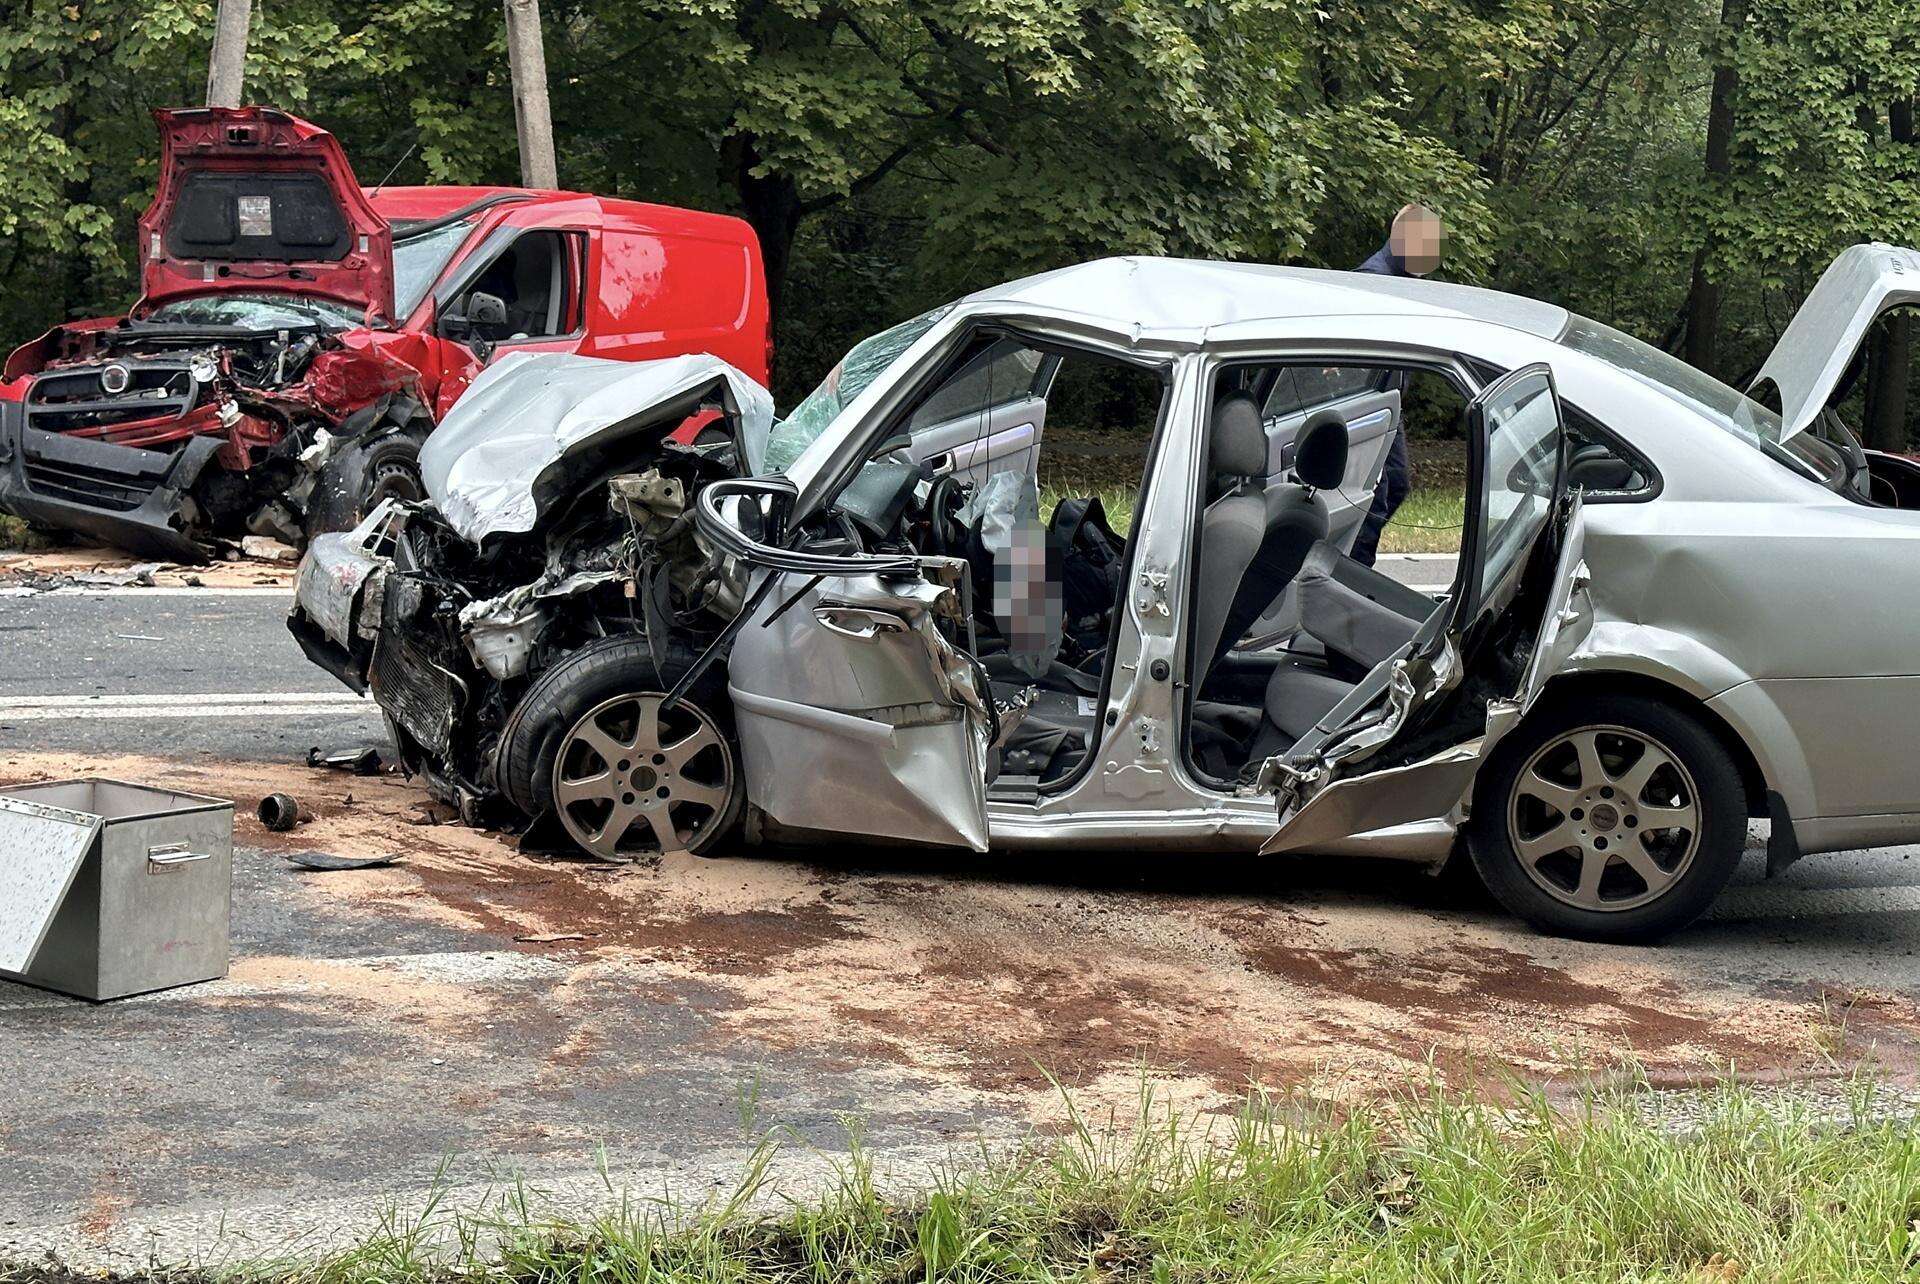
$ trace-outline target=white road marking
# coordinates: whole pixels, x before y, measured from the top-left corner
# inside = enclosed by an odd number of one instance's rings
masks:
[[[199,694],[180,693],[67,695],[59,694],[0,697],[0,709],[35,707],[86,707],[104,704],[155,705],[183,702],[210,702],[267,704],[304,703],[361,703],[368,699],[348,690],[299,692],[219,692]]]
[[[67,720],[258,718],[264,715],[332,714],[375,711],[373,701],[347,691],[331,692],[281,692],[0,697],[0,723]]]

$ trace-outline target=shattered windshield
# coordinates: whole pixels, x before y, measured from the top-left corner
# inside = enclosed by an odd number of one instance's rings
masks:
[[[842,410],[868,388],[906,350],[951,310],[951,304],[934,309],[857,343],[800,404],[774,427],[767,445],[765,471],[773,473],[783,472],[821,435]]]
[[[219,293],[168,301],[140,319],[152,324],[233,327],[257,331],[305,327],[318,323],[331,329],[352,328],[362,324],[362,314],[355,309],[330,300],[278,294]]]
[[[450,259],[472,230],[473,220],[461,220],[419,235],[409,236],[397,229],[393,246],[395,304],[397,319],[409,317],[442,273]]]

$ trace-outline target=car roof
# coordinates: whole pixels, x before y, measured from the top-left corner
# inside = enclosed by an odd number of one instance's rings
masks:
[[[500,186],[388,186],[366,189],[370,202],[382,216],[397,224],[426,222],[439,219],[496,196],[525,197],[496,207],[522,213],[572,207],[579,213],[593,213],[601,220],[656,231],[695,231],[711,235],[724,226],[734,237],[751,233],[747,224],[733,216],[570,191]]]
[[[1563,331],[1570,315],[1565,308],[1522,296],[1417,278],[1248,263],[1126,255],[1097,260],[1031,276],[969,295],[963,303],[1037,308],[1068,314],[1117,333],[1145,336],[1158,332],[1190,332],[1251,322],[1321,316],[1383,315],[1467,319],[1505,326],[1551,340]]]

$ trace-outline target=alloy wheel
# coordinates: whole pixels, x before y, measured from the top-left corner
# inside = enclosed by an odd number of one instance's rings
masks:
[[[726,740],[707,713],[685,700],[670,712],[662,712],[663,694],[619,695],[592,707],[567,733],[553,762],[553,804],[566,830],[581,846],[602,859],[626,861],[663,852],[697,849],[724,822],[735,787],[736,761]]]
[[[1703,818],[1699,792],[1686,765],[1668,747],[1646,733],[1619,726],[1588,726],[1565,732],[1540,747],[1522,767],[1512,788],[1508,810],[1509,839],[1521,867],[1533,882],[1556,899],[1580,909],[1608,912],[1629,910],[1658,899],[1684,875],[1699,848]]]

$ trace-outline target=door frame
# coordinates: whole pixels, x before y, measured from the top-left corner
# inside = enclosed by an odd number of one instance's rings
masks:
[[[1259,780],[1276,794],[1278,823],[1262,854],[1293,850],[1333,835],[1341,816],[1381,813],[1365,795],[1377,785],[1413,814],[1389,813],[1380,828],[1431,820],[1437,800],[1465,798],[1491,745],[1516,723],[1534,687],[1546,679],[1534,661],[1541,649],[1555,645],[1585,574],[1579,551],[1566,544],[1583,529],[1578,499],[1566,489],[1571,433],[1549,364],[1535,361],[1507,373],[1484,387],[1469,406],[1469,477],[1465,530],[1452,599],[1395,658],[1381,663],[1309,736],[1263,765]],[[1553,481],[1541,523],[1495,585],[1483,587],[1491,434],[1486,407],[1515,385],[1542,378],[1555,409],[1558,436]],[[1496,617],[1510,609],[1528,571],[1541,555],[1541,540],[1558,539],[1539,626],[1513,696],[1492,698],[1478,732],[1425,746],[1418,761],[1341,774],[1343,762],[1373,760],[1420,725],[1417,715],[1462,686]],[[1385,699],[1386,717],[1372,715]]]

